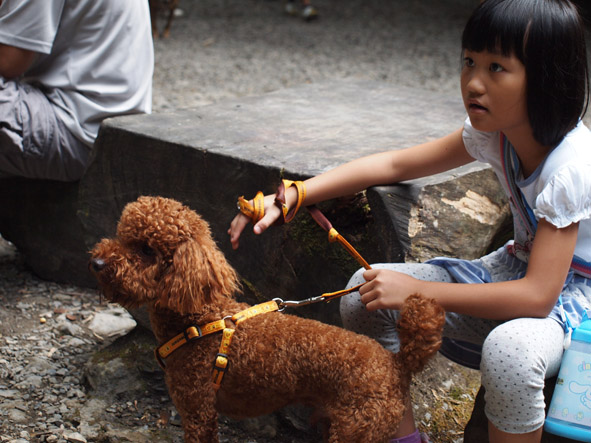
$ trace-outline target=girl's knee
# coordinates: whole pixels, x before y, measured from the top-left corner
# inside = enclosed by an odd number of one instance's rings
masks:
[[[494,328],[484,341],[482,352],[481,371],[484,380],[491,373],[504,373],[517,379],[527,377],[530,384],[533,379],[540,380],[543,386],[543,379],[561,363],[563,332],[561,327],[552,319],[519,319],[506,322]]]
[[[352,325],[361,315],[365,314],[365,307],[361,301],[360,296],[358,292],[355,292],[342,297],[341,296],[340,303],[340,314],[343,325],[346,329],[352,329]]]
[[[543,393],[544,379],[560,359],[562,334],[561,328],[553,320],[529,319],[520,319],[501,324],[490,332],[483,345],[481,367],[481,380],[486,392],[485,397],[485,412],[490,421],[505,432],[526,433],[536,429],[543,424],[545,403]]]
[[[512,327],[509,323],[504,323],[492,330],[485,340],[483,346],[482,351],[481,370],[484,384],[488,377],[494,375],[495,378],[514,378],[517,380],[526,376],[527,371],[529,377],[536,373],[541,377],[542,381],[545,373],[544,364],[544,360],[541,354],[537,352],[536,348],[531,342],[531,338]]]
[[[365,282],[363,275],[365,271],[365,268],[360,268],[354,273],[347,284],[346,288],[350,288],[356,286]]]

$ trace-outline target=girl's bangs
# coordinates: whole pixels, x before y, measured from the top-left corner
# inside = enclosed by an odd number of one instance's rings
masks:
[[[518,2],[485,1],[467,23],[462,36],[462,49],[478,52],[486,51],[507,56],[514,55],[523,61],[524,38],[530,23],[529,14],[522,14],[515,10]]]

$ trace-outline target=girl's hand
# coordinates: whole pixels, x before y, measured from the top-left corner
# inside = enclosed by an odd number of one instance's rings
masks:
[[[361,300],[369,311],[373,311],[381,309],[388,309],[399,310],[405,299],[410,295],[419,292],[419,286],[421,281],[402,273],[385,269],[371,269],[364,272],[363,276],[367,282],[359,290],[361,296]]]
[[[265,231],[270,226],[277,221],[277,220],[281,215],[281,211],[275,204],[275,194],[265,196],[264,201],[264,206],[265,210],[263,218],[257,222],[253,228],[253,232],[258,235]],[[251,221],[251,219],[242,213],[238,213],[232,221],[230,227],[227,232],[230,236],[231,245],[234,250],[239,247],[239,239],[241,234],[244,229]],[[252,200],[250,202],[252,205]]]

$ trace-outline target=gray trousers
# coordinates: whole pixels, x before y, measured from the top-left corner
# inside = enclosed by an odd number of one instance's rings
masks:
[[[91,148],[74,136],[57,117],[53,106],[40,89],[26,83],[0,77],[0,177],[19,176],[30,178],[70,181],[79,180],[91,160]]]

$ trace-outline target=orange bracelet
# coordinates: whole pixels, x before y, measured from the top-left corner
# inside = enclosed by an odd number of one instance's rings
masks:
[[[275,205],[281,210],[282,218],[277,220],[275,224],[279,225],[290,222],[294,218],[305,199],[306,193],[305,185],[303,181],[294,181],[283,179],[280,184],[277,190],[275,200]],[[264,206],[264,194],[260,191],[254,196],[252,204],[245,199],[244,196],[239,197],[237,205],[240,212],[249,217],[254,224],[263,218],[265,213]],[[294,208],[288,209],[285,198],[285,190],[291,186],[295,186],[297,190],[297,202]]]

